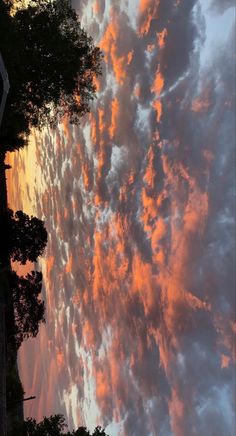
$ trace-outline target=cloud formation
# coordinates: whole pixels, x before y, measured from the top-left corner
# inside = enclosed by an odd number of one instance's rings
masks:
[[[35,210],[45,220],[50,236],[46,255],[42,262],[47,310],[47,324],[35,341],[25,345],[21,352],[21,369],[26,392],[37,394],[38,402],[27,405],[27,414],[37,416],[60,411],[67,414],[71,427],[83,422],[92,427],[97,423],[105,424],[110,435],[138,436],[142,434],[183,436],[203,434],[233,435],[236,427],[233,416],[234,402],[235,332],[235,223],[234,219],[235,191],[234,125],[235,103],[233,96],[235,72],[232,59],[234,48],[234,30],[230,21],[228,35],[221,50],[212,48],[206,65],[201,58],[210,35],[208,20],[231,7],[231,3],[210,2],[206,12],[196,0],[139,1],[134,11],[123,2],[84,2],[75,2],[85,26],[96,29],[95,36],[104,52],[104,74],[99,86],[98,97],[89,116],[82,119],[80,127],[71,127],[66,120],[55,131],[36,136],[37,167],[40,171],[34,187]],[[16,164],[23,169],[24,162],[18,155]],[[40,189],[40,179],[45,183]]]

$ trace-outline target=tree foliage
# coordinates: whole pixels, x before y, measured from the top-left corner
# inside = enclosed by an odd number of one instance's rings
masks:
[[[38,333],[40,323],[45,322],[45,308],[44,301],[41,300],[40,296],[42,288],[42,273],[37,271],[33,271],[25,276],[19,277],[13,270],[9,275],[9,283],[11,292],[14,311],[14,322],[15,326],[14,333],[17,349],[25,339],[32,337],[36,337]]]
[[[0,146],[2,151],[13,151],[23,147],[28,144],[29,127],[29,123],[24,113],[21,109],[20,97],[20,83],[22,82],[21,71],[19,68],[20,59],[17,60],[17,47],[19,39],[14,19],[11,14],[10,1],[0,0],[0,51],[3,57],[7,69],[10,82],[10,91],[8,95],[0,132]],[[19,103],[19,108],[14,109],[14,101]]]
[[[3,53],[9,75],[11,88],[7,102],[8,113],[14,114],[17,120],[25,124],[23,131],[32,126],[40,127],[47,123],[54,125],[66,115],[71,123],[77,124],[81,116],[89,111],[89,105],[95,94],[94,77],[101,74],[100,62],[102,57],[100,49],[94,45],[93,41],[81,27],[78,15],[72,7],[69,0],[31,0],[28,6],[17,10],[13,17],[8,17],[8,38],[5,44],[0,42],[0,49]],[[4,117],[5,126],[8,124],[8,118]],[[7,136],[3,122],[3,135]]]
[[[8,369],[6,379],[6,393],[7,409],[9,410],[13,408],[16,403],[23,400],[24,394],[24,389],[21,382],[18,372],[17,368],[15,365],[7,368]]]
[[[17,428],[13,429],[13,431],[7,435],[9,436],[13,436],[14,432],[17,431],[17,436],[80,436],[108,436],[103,429],[99,426],[97,426],[92,434],[90,432],[86,427],[78,427],[78,429],[71,432],[66,430],[67,427],[64,416],[60,414],[55,415],[51,415],[49,418],[45,417],[41,422],[37,423],[35,419],[30,418],[26,420],[23,424],[19,424]]]
[[[36,217],[30,216],[21,211],[14,212],[10,209],[8,210],[7,223],[4,225],[7,227],[8,235],[8,246],[10,256],[13,261],[18,261],[25,265],[28,260],[32,262],[36,261],[38,257],[42,255],[47,243],[47,232],[44,225],[44,222]]]

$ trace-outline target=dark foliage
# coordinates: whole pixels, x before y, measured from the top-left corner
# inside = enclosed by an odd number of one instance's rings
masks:
[[[27,261],[35,262],[38,257],[42,255],[47,243],[47,233],[42,220],[32,216],[31,217],[21,211],[14,212],[9,208],[5,213],[0,216],[0,234],[2,243],[1,246],[1,250],[5,256],[10,256],[13,261],[18,261],[25,265]]]
[[[29,125],[24,113],[20,110],[13,110],[10,96],[14,93],[16,101],[20,102],[20,94],[17,83],[14,83],[14,78],[12,77],[11,70],[15,63],[15,70],[14,74],[17,78],[18,66],[15,62],[16,58],[17,43],[18,39],[17,31],[13,17],[10,14],[10,2],[6,1],[0,0],[0,51],[3,56],[9,74],[11,83],[10,86],[10,93],[6,103],[5,111],[2,122],[0,134],[0,146],[2,151],[13,151],[18,149],[27,144],[27,137],[29,134]],[[20,82],[21,78],[19,73],[18,80]]]
[[[15,366],[13,367],[12,367],[10,371],[8,369],[6,380],[6,396],[7,408],[8,410],[12,409],[17,402],[22,401],[22,400],[24,396],[24,390],[17,370]]]
[[[95,428],[93,433],[89,432],[86,427],[79,427],[78,429],[71,432],[66,431],[67,426],[65,422],[63,415],[58,414],[48,417],[50,418],[44,417],[43,421],[36,423],[36,420],[31,418],[26,420],[24,423],[20,424],[7,434],[8,436],[12,436],[17,434],[17,436],[71,436],[108,436],[103,429],[99,426]]]
[[[1,212],[0,217],[0,242],[1,240],[0,249],[0,266],[5,266],[6,262],[8,262],[8,261],[10,257],[10,240],[11,222],[13,217],[13,213],[12,210],[8,209],[6,210]]]
[[[14,328],[13,333],[16,347],[18,348],[24,340],[30,337],[36,337],[38,333],[40,323],[45,321],[45,308],[44,301],[41,300],[40,295],[42,287],[42,272],[33,271],[24,277],[20,277],[12,270],[9,274],[9,285],[11,293],[14,312]]]

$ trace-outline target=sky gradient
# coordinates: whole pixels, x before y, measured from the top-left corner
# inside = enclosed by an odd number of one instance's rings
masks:
[[[72,2],[80,15],[82,24],[104,53],[103,74],[97,82],[97,100],[92,104],[91,114],[82,119],[80,127],[71,127],[66,118],[55,131],[33,132],[29,148],[9,157],[14,169],[9,174],[9,203],[15,209],[22,208],[44,220],[50,237],[46,252],[38,264],[44,275],[44,294],[47,308],[46,325],[41,327],[38,337],[24,344],[20,351],[20,369],[26,395],[36,395],[38,399],[25,405],[26,415],[38,417],[58,412],[66,413],[71,428],[84,423],[92,429],[97,423],[106,426],[110,435],[192,436],[197,435],[234,436],[235,428],[235,267],[235,10],[233,0],[128,0],[81,0]]]

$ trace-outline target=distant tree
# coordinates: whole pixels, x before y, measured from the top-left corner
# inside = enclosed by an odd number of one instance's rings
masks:
[[[54,125],[63,117],[67,116],[71,123],[78,123],[80,117],[89,111],[89,103],[94,98],[95,92],[94,77],[101,74],[101,52],[99,48],[94,46],[93,41],[81,27],[78,15],[72,7],[69,0],[30,0],[27,8],[22,8],[17,11],[10,21],[11,25],[11,34],[3,49],[11,86],[7,104],[9,109],[19,116],[23,116],[30,126],[40,127],[46,123]]]
[[[5,229],[8,233],[8,248],[9,254],[12,260],[21,262],[22,264],[26,264],[27,260],[33,262],[37,260],[38,256],[41,256],[46,246],[47,242],[47,232],[44,225],[43,221],[35,217],[31,216],[31,217],[21,211],[14,212],[8,208],[7,216],[7,220],[5,220]]]
[[[21,132],[17,132],[17,130],[11,134],[6,134],[6,136],[3,132],[0,136],[0,146],[2,150],[12,152],[18,150],[22,148],[26,145],[28,144],[28,140],[27,135],[20,136],[23,134]],[[7,130],[5,124],[5,131],[11,130],[10,129],[10,124],[8,119],[8,126]]]
[[[71,432],[66,431],[67,426],[63,415],[58,414],[48,417],[50,418],[45,417],[41,422],[37,423],[35,419],[30,418],[26,420],[23,424],[18,424],[18,427],[13,429],[12,432],[8,432],[8,436],[15,436],[15,431],[17,431],[17,436],[108,436],[103,429],[99,426],[95,428],[92,435],[86,427],[79,427],[78,429]]]
[[[7,366],[6,387],[6,393],[7,409],[9,410],[13,408],[14,408],[14,404],[17,404],[17,402],[22,401],[24,396],[24,389],[21,382],[18,372],[18,371],[15,365],[11,366]]]
[[[14,316],[15,330],[14,328],[15,342],[18,349],[22,342],[22,341],[31,337],[36,337],[38,333],[40,323],[45,321],[45,308],[44,301],[40,300],[40,295],[42,287],[42,273],[37,271],[33,271],[25,276],[18,276],[13,270],[9,274],[9,285],[10,287],[14,311]]]

